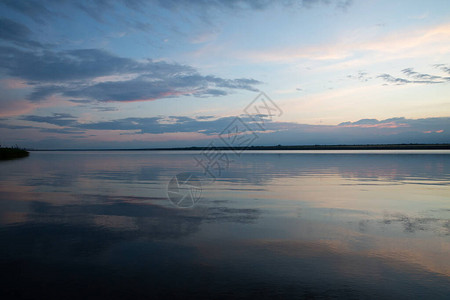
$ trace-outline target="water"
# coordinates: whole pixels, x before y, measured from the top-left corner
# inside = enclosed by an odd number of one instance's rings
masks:
[[[229,154],[233,160],[228,169],[214,182],[203,182],[202,197],[194,208],[179,209],[167,199],[167,186],[172,177],[181,172],[202,172],[194,159],[194,152],[32,152],[29,158],[0,162],[0,265],[2,272],[2,298],[109,298],[180,298],[195,297],[201,299],[233,298],[394,299],[450,299],[450,151],[323,151],[319,152],[297,151],[246,152],[239,157]]]

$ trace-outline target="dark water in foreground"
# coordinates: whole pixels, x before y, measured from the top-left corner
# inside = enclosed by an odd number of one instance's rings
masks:
[[[92,298],[119,299],[181,298],[194,297],[198,299],[237,298],[276,299],[280,298],[343,299],[450,299],[450,151],[295,152],[248,152],[234,159],[229,168],[215,183],[203,186],[202,199],[193,209],[180,209],[173,206],[166,197],[167,183],[179,172],[201,171],[190,152],[32,152],[29,158],[0,162],[0,242],[1,298],[79,299]]]

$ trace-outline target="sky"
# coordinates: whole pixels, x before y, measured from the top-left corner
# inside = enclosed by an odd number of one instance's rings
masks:
[[[253,0],[147,0],[88,1],[54,0],[0,0],[0,145],[44,149],[143,148],[227,145],[226,136],[239,136],[253,145],[367,144],[394,143],[446,143],[450,141],[450,8],[448,1],[313,0],[283,1]]]

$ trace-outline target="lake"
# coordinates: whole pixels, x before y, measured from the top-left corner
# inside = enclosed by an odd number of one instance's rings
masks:
[[[2,273],[1,298],[56,299],[79,298],[131,299],[154,298],[180,299],[185,298],[210,299],[241,298],[273,299],[284,298],[329,299],[450,299],[450,151],[246,151],[239,156],[228,152],[228,168],[214,178],[203,176],[203,169],[195,159],[201,153],[185,151],[47,151],[32,152],[28,158],[0,162],[0,265]],[[177,194],[174,175],[193,173],[195,193],[193,207],[178,207],[170,198]],[[178,181],[181,194],[186,192]]]

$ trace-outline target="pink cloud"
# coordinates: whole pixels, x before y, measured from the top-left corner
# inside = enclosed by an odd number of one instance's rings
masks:
[[[24,100],[16,100],[12,101],[0,101],[0,117],[5,117],[16,116],[25,114],[29,113],[34,110],[37,106],[37,105],[28,101]]]
[[[7,117],[18,116],[31,113],[38,108],[52,107],[61,106],[76,106],[77,104],[71,102],[56,96],[52,96],[47,99],[38,103],[36,102],[31,102],[27,100],[22,99],[18,99],[4,100],[0,101],[0,117]]]
[[[349,58],[362,51],[376,53],[381,55],[375,57],[379,60],[385,60],[389,58],[422,56],[434,53],[445,53],[449,51],[450,47],[447,42],[450,37],[450,23],[445,23],[436,26],[423,29],[411,29],[395,32],[391,34],[370,37],[360,36],[349,38],[345,40],[305,47],[303,46],[295,46],[288,48],[278,48],[266,50],[253,50],[238,54],[241,56],[254,61],[262,62],[277,62],[294,61],[302,59],[321,60],[339,60]],[[373,63],[374,57],[365,60],[366,63]]]
[[[435,132],[433,133],[442,133],[445,131],[441,129],[441,130],[432,131],[432,130],[427,131],[423,131],[423,133],[427,133],[427,134]]]
[[[23,89],[31,87],[22,81],[24,80],[15,79],[12,79],[8,78],[9,79],[4,79],[0,80],[0,84],[4,87],[10,89]]]

